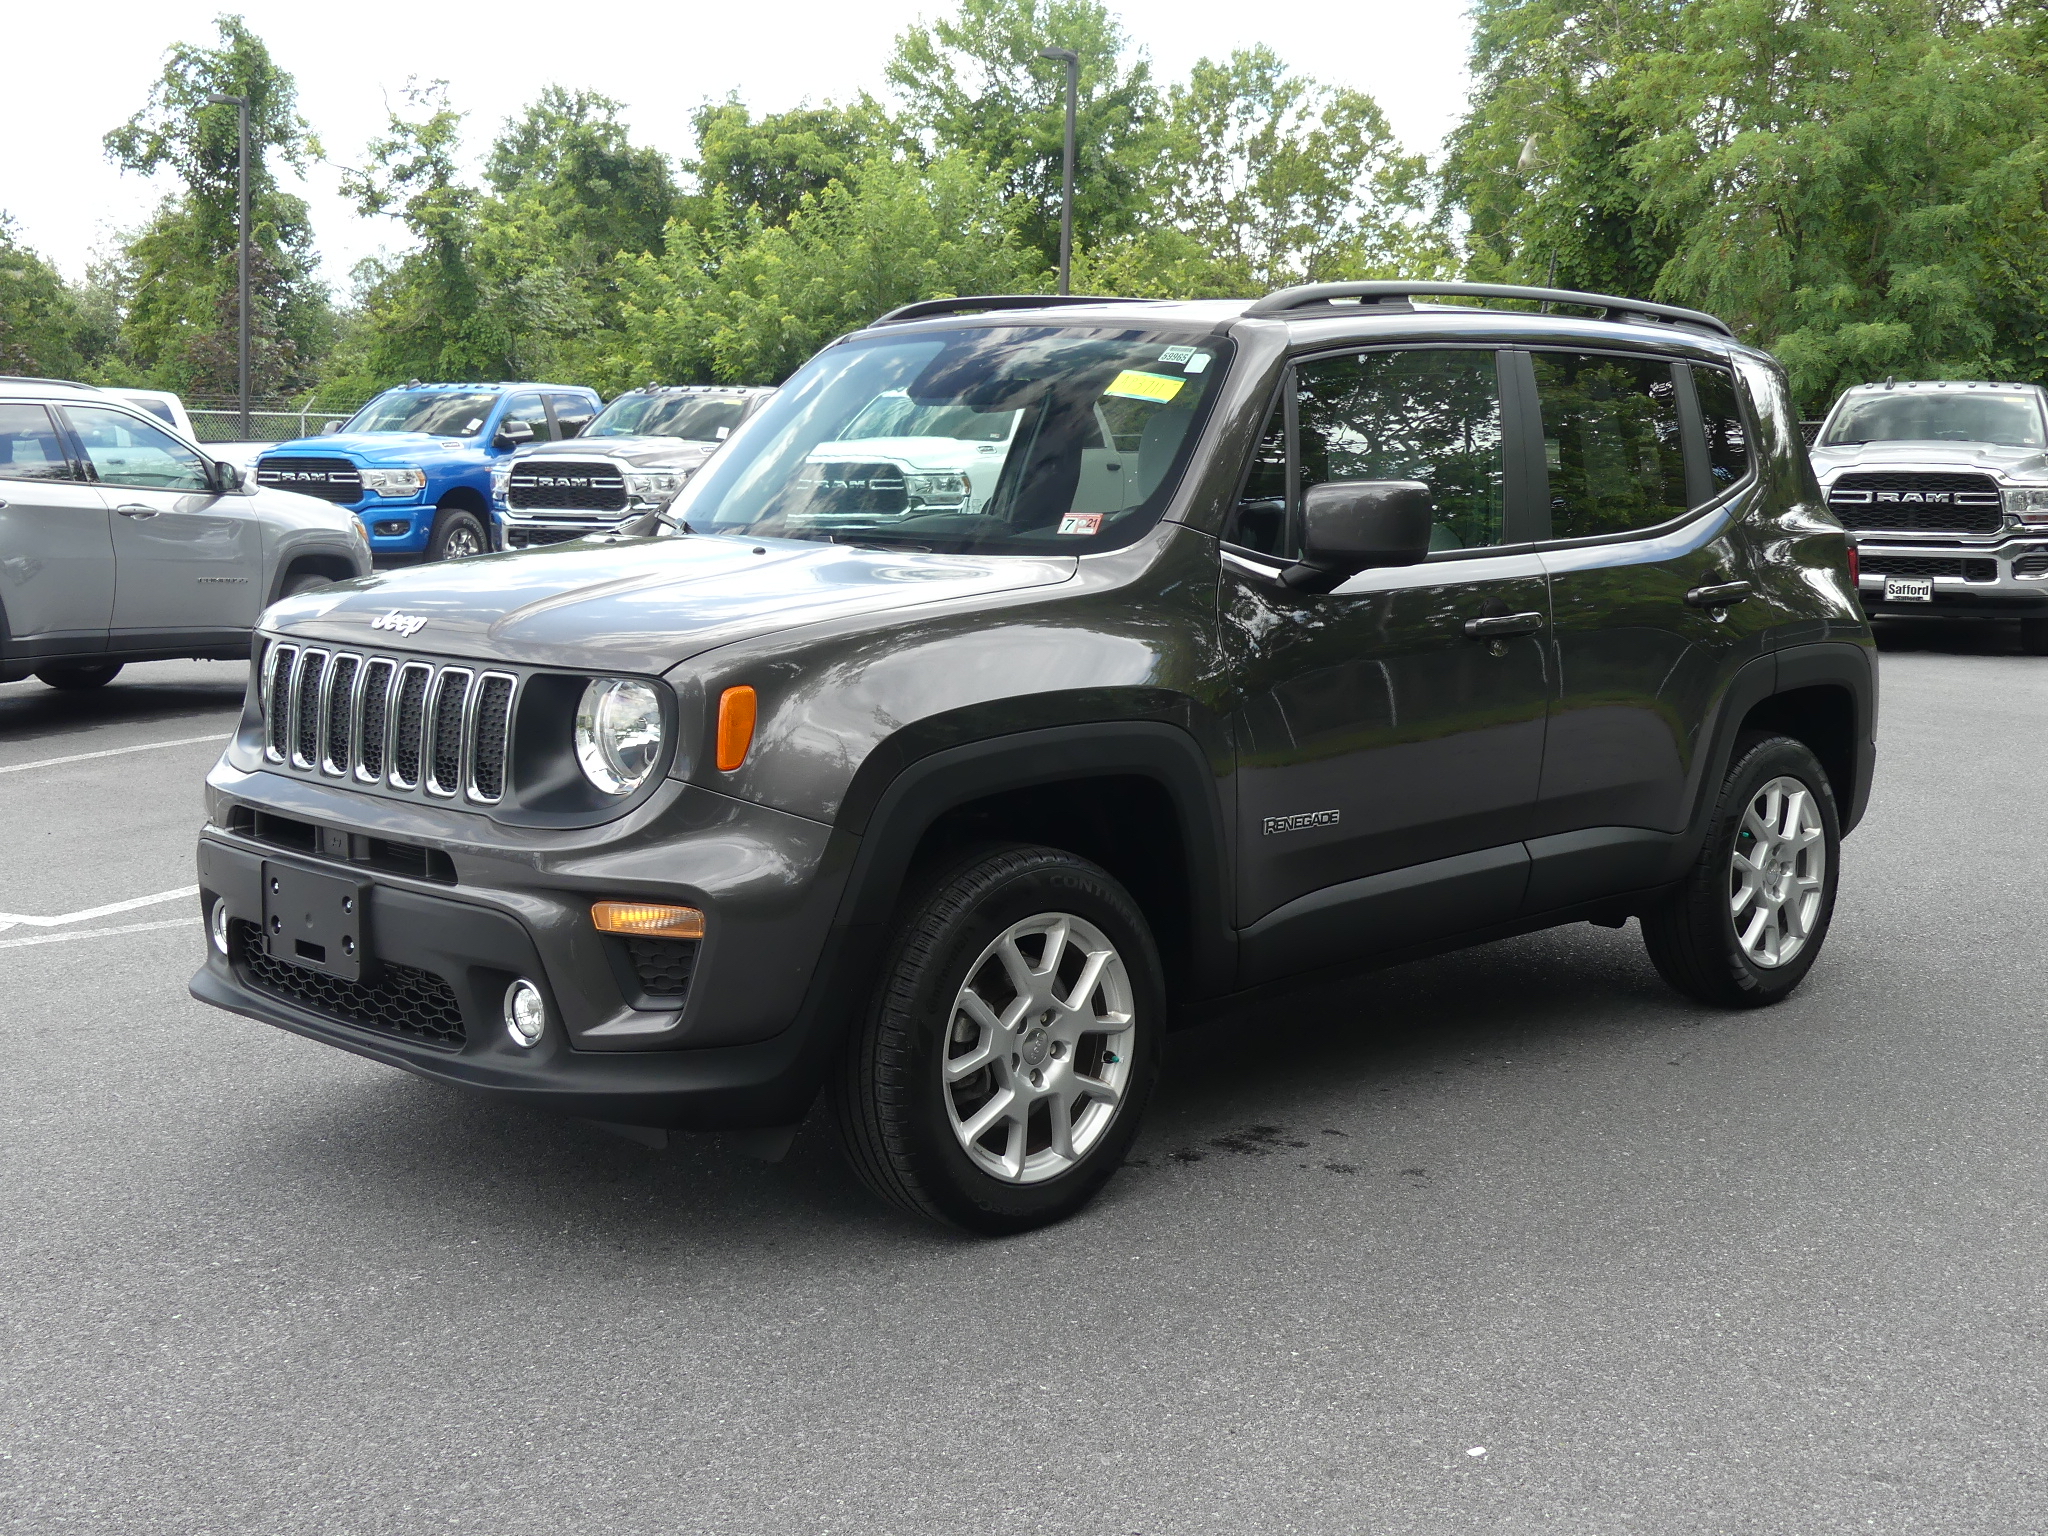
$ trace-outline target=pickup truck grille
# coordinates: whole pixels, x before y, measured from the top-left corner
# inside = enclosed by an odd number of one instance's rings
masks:
[[[267,761],[297,773],[441,799],[460,799],[487,806],[503,799],[518,678],[512,674],[396,657],[371,656],[280,642],[272,645],[263,664],[262,696]]]
[[[1867,574],[1917,578],[1936,577],[1960,578],[1976,582],[1995,582],[1997,578],[1997,562],[1992,558],[1932,557],[1881,555],[1863,555],[1860,560],[1860,570]]]
[[[2003,504],[1998,484],[1987,475],[1871,472],[1843,474],[1828,492],[1829,509],[1848,529],[1941,533],[1995,533],[2003,527]]]
[[[515,511],[578,511],[623,512],[629,504],[624,475],[616,464],[599,461],[558,461],[535,459],[515,463],[507,488],[507,505]]]
[[[345,459],[272,455],[258,459],[255,476],[256,483],[262,487],[294,491],[337,504],[351,504],[361,499],[363,490],[360,472],[354,464]]]

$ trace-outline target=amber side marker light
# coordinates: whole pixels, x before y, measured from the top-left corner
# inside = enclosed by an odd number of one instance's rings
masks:
[[[693,907],[616,901],[601,901],[592,905],[592,921],[599,931],[637,936],[683,939],[703,939],[705,929],[703,912]]]
[[[717,723],[716,764],[721,771],[734,771],[742,765],[750,748],[757,717],[757,697],[754,687],[742,685],[726,689],[721,696]]]

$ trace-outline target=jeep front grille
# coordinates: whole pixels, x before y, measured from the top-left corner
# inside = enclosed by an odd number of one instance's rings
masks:
[[[623,512],[629,504],[624,475],[616,464],[602,461],[562,461],[534,459],[515,463],[507,487],[507,506],[516,511],[576,511]]]
[[[1985,475],[1888,472],[1843,473],[1828,493],[1829,508],[1848,529],[1938,533],[1997,533],[2004,525],[2002,496],[1996,481]]]
[[[518,681],[512,674],[277,643],[270,648],[262,672],[267,761],[296,772],[347,778],[356,783],[494,805],[503,797]]]
[[[255,481],[261,487],[294,491],[337,504],[351,504],[363,498],[363,489],[360,472],[352,462],[339,458],[270,455],[257,460]]]

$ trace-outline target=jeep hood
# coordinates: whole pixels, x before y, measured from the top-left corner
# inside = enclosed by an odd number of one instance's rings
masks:
[[[282,601],[265,615],[266,630],[344,645],[603,672],[656,674],[704,651],[750,637],[833,619],[887,615],[937,602],[1057,584],[1076,574],[1076,558],[977,557],[888,552],[808,541],[689,536],[593,540],[392,571]],[[410,637],[370,622],[393,612],[425,621]]]
[[[704,462],[720,443],[663,436],[610,436],[601,438],[582,438],[522,446],[511,455],[512,462],[520,463],[533,459],[563,460],[601,458],[615,460],[637,467],[693,467]]]
[[[1811,457],[1816,473],[1825,478],[1846,470],[1879,471],[1891,470],[1978,471],[2025,479],[2048,476],[2048,453],[2041,449],[1933,440],[1929,441],[1888,441],[1812,449]]]

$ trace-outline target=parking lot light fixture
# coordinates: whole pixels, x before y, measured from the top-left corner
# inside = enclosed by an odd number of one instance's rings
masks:
[[[1058,284],[1058,293],[1063,296],[1070,293],[1077,105],[1079,54],[1073,49],[1049,47],[1040,50],[1039,57],[1064,63],[1066,67],[1061,232]]]

